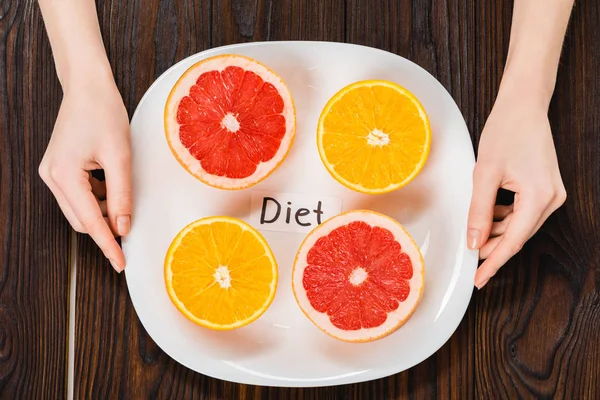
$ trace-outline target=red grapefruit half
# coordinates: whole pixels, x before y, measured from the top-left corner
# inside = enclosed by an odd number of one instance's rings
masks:
[[[191,66],[180,78],[172,89],[165,105],[164,119],[167,141],[174,156],[185,169],[199,180],[211,186],[223,189],[243,189],[254,185],[263,180],[280,165],[288,153],[295,135],[295,109],[291,94],[282,79],[266,66],[248,57],[228,54],[204,59]]]
[[[424,263],[420,250],[408,232],[396,220],[382,214],[362,210],[343,213],[324,222],[307,235],[296,256],[292,274],[294,296],[298,304],[306,316],[318,327],[326,333],[340,340],[351,342],[363,342],[372,341],[386,336],[400,328],[412,315],[422,296],[424,285]]]

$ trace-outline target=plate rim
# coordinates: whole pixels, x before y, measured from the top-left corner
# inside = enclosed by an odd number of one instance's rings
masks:
[[[246,372],[245,376],[249,378],[245,380],[232,378],[220,373],[214,373],[209,370],[200,371],[197,367],[175,358],[171,353],[158,343],[163,339],[157,340],[148,329],[138,314],[136,302],[131,294],[130,289],[128,269],[125,267],[125,275],[128,294],[137,318],[147,334],[165,354],[175,362],[195,372],[211,378],[238,384],[278,387],[328,387],[367,382],[392,376],[408,370],[425,361],[436,354],[450,339],[456,332],[463,320],[469,308],[473,295],[473,289],[468,294],[464,308],[455,313],[460,316],[443,337],[438,346],[431,346],[430,354],[422,360],[402,369],[393,368],[393,365],[370,369],[354,374],[348,374],[328,379],[302,379],[288,380],[254,374]],[[445,92],[461,116],[460,120],[461,130],[467,133],[468,139],[471,144],[468,161],[474,166],[475,162],[475,154],[472,141],[467,124],[460,108],[453,97],[435,76],[414,61],[389,51],[367,45],[335,41],[285,40],[275,41],[257,41],[245,43],[237,43],[210,48],[184,57],[161,73],[146,90],[138,102],[130,120],[130,128],[136,119],[141,107],[150,95],[153,89],[172,71],[193,58],[200,60],[209,57],[214,53],[221,53],[241,48],[256,47],[276,45],[306,45],[339,46],[347,48],[358,48],[393,56],[401,59],[428,76],[433,84]],[[474,261],[475,267],[472,272],[473,278],[478,262]],[[463,264],[460,269],[465,270],[467,266]],[[122,241],[127,242],[126,237]],[[467,271],[461,271],[460,275]]]

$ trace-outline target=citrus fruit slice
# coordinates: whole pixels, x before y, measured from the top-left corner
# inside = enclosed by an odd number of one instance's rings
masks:
[[[190,320],[202,326],[217,330],[227,330],[242,327],[256,320],[268,309],[275,295],[278,277],[278,271],[275,258],[265,239],[254,228],[242,221],[231,217],[210,217],[195,221],[181,230],[170,245],[165,260],[165,280],[168,293],[175,306]]]
[[[297,253],[292,273],[293,291],[297,302],[304,313],[315,325],[326,333],[340,340],[351,342],[364,342],[379,339],[397,330],[413,313],[421,298],[424,286],[424,265],[420,251],[408,232],[396,221],[384,215],[369,211],[350,211],[329,219],[308,234]]]
[[[359,192],[371,194],[386,193],[405,186],[415,178],[422,169],[429,155],[431,138],[430,124],[424,108],[413,94],[395,83],[378,80],[356,82],[342,89],[331,98],[323,109],[318,122],[317,139],[320,156],[325,166],[334,179],[351,189]]]
[[[291,95],[284,82],[273,71],[256,61],[240,55],[221,55],[202,60],[191,66],[180,78],[171,90],[165,105],[165,129],[168,143],[174,156],[186,170],[201,181],[211,186],[223,189],[241,189],[252,186],[264,179],[282,163],[291,147],[295,133],[295,109]]]

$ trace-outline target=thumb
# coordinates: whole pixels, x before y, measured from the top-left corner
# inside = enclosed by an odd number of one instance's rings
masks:
[[[473,250],[478,249],[486,242],[489,237],[493,221],[494,208],[498,191],[500,184],[500,175],[492,172],[492,169],[483,167],[478,163],[475,167],[473,175],[473,192],[468,219],[467,242],[468,247]]]
[[[123,236],[129,233],[131,224],[132,204],[131,173],[131,157],[129,149],[119,149],[118,153],[112,153],[103,166],[105,173],[107,210],[109,219],[114,231]]]

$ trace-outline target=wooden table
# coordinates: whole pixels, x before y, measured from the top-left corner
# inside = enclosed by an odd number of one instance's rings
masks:
[[[407,372],[373,382],[322,389],[286,389],[251,387],[213,380],[182,367],[165,355],[144,332],[128,297],[125,276],[115,274],[89,238],[74,236],[49,192],[39,178],[36,170],[47,145],[62,96],[38,6],[33,0],[0,0],[0,341],[0,399],[28,399],[63,398],[67,397],[69,359],[74,360],[73,394],[75,399],[254,399],[392,399],[549,398],[592,399],[600,396],[600,7],[596,1],[577,1],[568,35],[550,115],[563,176],[569,196],[568,201],[484,290],[475,293],[460,327],[445,346],[427,360]],[[385,49],[417,62],[441,81],[461,108],[475,145],[496,96],[508,46],[512,1],[427,0],[320,0],[201,0],[98,0],[98,7],[103,35],[116,80],[131,115],[144,92],[158,76],[177,61],[205,49],[231,43],[268,40],[320,40],[358,43]],[[70,320],[69,289],[75,290],[74,322]],[[74,348],[69,347],[68,334],[74,323]],[[70,273],[70,262],[76,262],[76,274]]]

